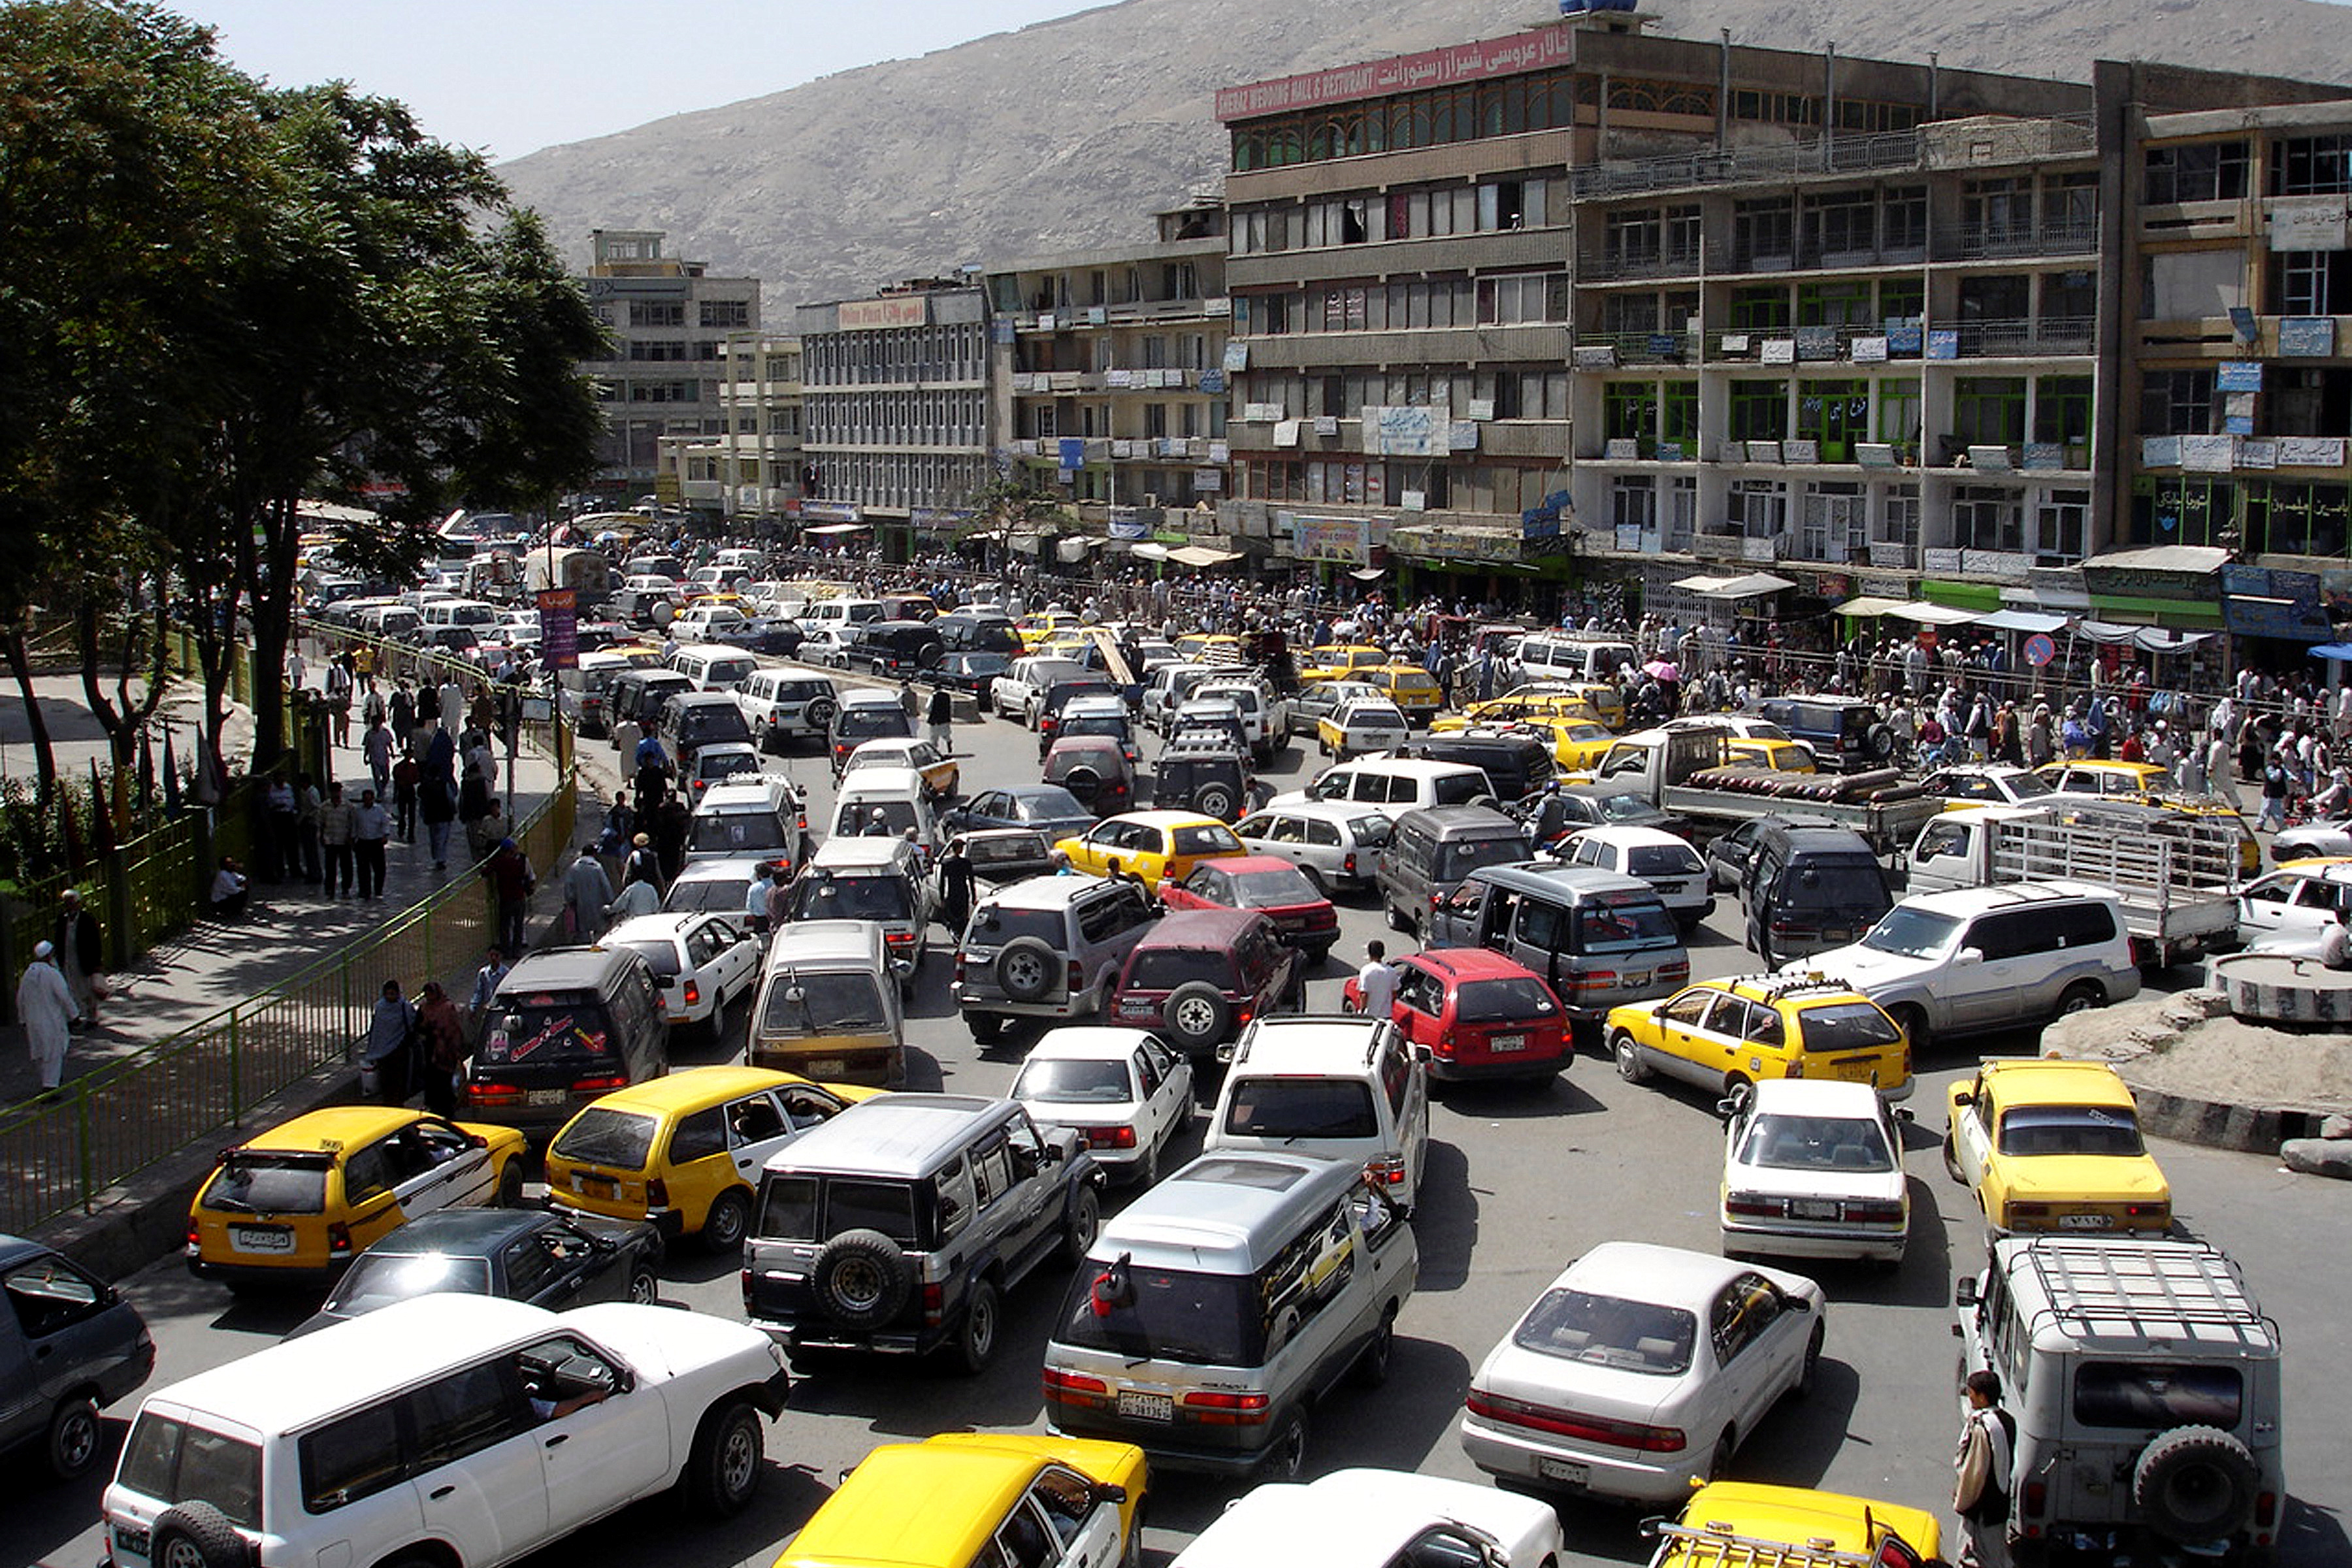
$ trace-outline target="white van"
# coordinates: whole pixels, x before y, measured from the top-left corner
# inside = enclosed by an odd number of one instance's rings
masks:
[[[500,614],[499,607],[485,601],[461,598],[444,598],[428,603],[422,609],[423,625],[430,630],[449,626],[463,626],[475,631],[478,637],[498,624]]]
[[[142,1402],[101,1505],[110,1562],[117,1568],[226,1563],[512,1563],[640,1499],[677,1488],[704,1518],[731,1516],[751,1502],[765,1468],[762,1415],[780,1416],[790,1384],[780,1349],[749,1324],[659,1306],[605,1302],[562,1312],[492,1296],[445,1291],[404,1300],[318,1332],[283,1342],[155,1392]]]
[[[938,822],[931,805],[931,793],[919,771],[904,767],[861,767],[845,773],[839,787],[831,834],[834,838],[873,837],[873,814],[879,809],[890,837],[903,838],[908,827],[916,829],[916,845],[927,868],[938,840]]]
[[[763,666],[757,668],[738,684],[735,695],[758,743],[764,751],[782,752],[790,741],[805,738],[822,749],[840,704],[833,679],[787,667]]]
[[[1388,1020],[1349,1016],[1287,1016],[1257,1018],[1217,1055],[1229,1066],[1202,1145],[1204,1155],[1225,1152],[1275,1152],[1340,1161],[1356,1166],[1402,1209],[1411,1211],[1425,1165],[1429,1134],[1428,1047],[1416,1047]]]
[[[813,601],[806,605],[796,620],[803,632],[813,636],[820,632],[844,633],[850,627],[887,619],[885,607],[879,599],[841,596]]]
[[[757,658],[742,649],[718,644],[688,644],[677,647],[664,659],[667,666],[692,680],[697,692],[729,691],[760,668]]]
[[[789,780],[768,773],[748,777],[740,774],[708,788],[695,804],[688,828],[686,864],[760,857],[785,863],[788,869],[799,867],[806,858],[808,837],[805,801]]]
[[[1623,668],[1640,668],[1642,658],[1634,645],[1622,639],[1582,633],[1545,632],[1529,634],[1520,640],[1517,658],[1523,680],[1553,679],[1580,682],[1613,680]]]

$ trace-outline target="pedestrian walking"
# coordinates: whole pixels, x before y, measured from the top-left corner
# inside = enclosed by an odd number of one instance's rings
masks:
[[[363,1047],[361,1092],[373,1095],[378,1102],[390,1106],[404,1105],[410,1095],[411,1035],[416,1020],[415,1008],[404,998],[398,980],[387,978],[373,1006]]]
[[[2255,827],[2274,832],[2283,831],[2286,826],[2286,807],[2293,783],[2285,751],[2284,745],[2268,756],[2262,775],[2262,806]]]
[[[768,913],[768,899],[774,883],[774,867],[772,862],[761,861],[755,865],[746,893],[744,911],[746,924],[753,933],[764,935],[770,928]]]
[[[333,743],[338,746],[350,745],[350,729],[354,684],[348,654],[330,659],[322,681]]]
[[[1386,961],[1384,942],[1375,940],[1367,944],[1367,961],[1356,975],[1359,995],[1358,1011],[1368,1017],[1385,1019],[1391,1016],[1397,984],[1396,973]]]
[[[566,919],[570,933],[576,939],[593,942],[605,932],[613,891],[606,871],[589,847],[578,848],[564,878]]]
[[[908,720],[911,721],[916,720],[920,710],[919,700],[912,684],[911,678],[902,677],[899,696],[899,703]]]
[[[608,918],[614,923],[637,916],[659,912],[662,901],[656,872],[641,876],[631,873],[609,907]]]
[[[310,774],[299,771],[296,776],[297,827],[300,853],[302,879],[314,889],[323,882],[323,867],[319,829],[320,812],[325,802]]]
[[[405,748],[411,740],[417,726],[417,712],[415,696],[404,677],[398,679],[389,703],[389,723],[397,745]]]
[[[932,742],[943,755],[952,755],[951,726],[953,705],[950,694],[944,684],[934,688],[929,699],[927,717]]]
[[[72,991],[56,961],[56,945],[46,940],[37,942],[16,993],[16,1015],[26,1033],[31,1060],[39,1076],[43,1094],[58,1089],[76,1011]]]
[[[421,768],[414,756],[404,753],[394,762],[392,772],[394,816],[404,844],[415,844],[416,835],[421,791]]]
[[[950,937],[961,942],[975,900],[975,879],[965,839],[960,836],[951,838],[939,862],[938,874],[942,916]]]
[[[499,989],[511,968],[511,961],[499,946],[495,943],[487,948],[485,961],[475,976],[466,1012],[468,1041],[478,1043],[487,1027],[488,1017]]]
[[[622,858],[626,857],[635,832],[635,816],[630,805],[628,791],[625,789],[616,792],[615,798],[606,812],[598,845],[598,853],[608,858]]]
[[[684,865],[687,844],[691,829],[691,809],[682,795],[672,792],[654,813],[652,836],[665,889],[675,881]]]
[[[60,894],[61,910],[55,938],[58,959],[74,1001],[77,1015],[86,1026],[96,1027],[99,1023],[99,1003],[110,994],[103,979],[103,942],[100,923],[83,905],[78,889],[69,886]]]
[[[466,834],[469,862],[479,863],[504,835],[502,823],[492,826],[497,812],[497,803],[485,773],[469,761],[460,784],[457,814]]]
[[[436,872],[446,869],[449,844],[458,802],[454,742],[446,729],[428,724],[419,786],[419,805]]]
[[[331,896],[348,896],[353,889],[355,864],[355,807],[344,799],[344,786],[339,782],[329,785],[328,797],[318,813],[317,832],[322,860],[322,888]]]
[[[535,872],[513,838],[501,838],[483,866],[482,875],[491,887],[495,898],[499,942],[502,950],[519,954],[526,951],[524,928],[529,898],[535,886]]]
[[[670,760],[657,735],[648,731],[638,742],[634,755],[635,792],[641,818],[649,819],[657,811],[668,791],[674,770]]]
[[[391,730],[387,727],[381,710],[371,714],[361,745],[362,753],[374,784],[375,792],[380,798],[389,798],[395,752]]]
[[[364,789],[360,803],[352,808],[352,850],[358,896],[362,899],[378,899],[383,895],[386,866],[386,845],[391,826],[391,814],[379,799],[377,790]]]
[[[457,1084],[468,1054],[462,1018],[438,982],[427,981],[421,990],[416,1023],[418,1067],[425,1109],[445,1117],[455,1115],[457,1101]]]
[[[1967,1410],[1954,1461],[1957,1478],[1953,1507],[1962,1521],[1964,1542],[1958,1560],[1961,1568],[2007,1568],[2009,1554],[2007,1538],[2015,1428],[2014,1418],[1998,1406],[2000,1386],[1998,1375],[1988,1369],[1970,1373],[1963,1384]]]
[[[625,863],[624,875],[625,884],[641,880],[654,884],[657,900],[659,896],[660,879],[659,860],[653,848],[650,832],[639,831],[632,836],[631,848]]]

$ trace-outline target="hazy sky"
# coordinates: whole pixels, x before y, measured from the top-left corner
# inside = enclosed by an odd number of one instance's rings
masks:
[[[627,129],[658,118],[778,91],[814,78],[884,59],[907,58],[1101,5],[1104,0],[183,0],[168,8],[216,29],[219,53],[241,69],[283,87],[340,79],[410,105],[429,134],[509,159],[553,144]]]

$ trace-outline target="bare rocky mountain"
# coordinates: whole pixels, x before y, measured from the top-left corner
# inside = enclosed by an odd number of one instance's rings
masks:
[[[547,216],[553,235],[583,268],[592,227],[667,229],[671,254],[709,262],[716,274],[760,276],[772,324],[797,302],[856,296],[888,280],[1148,237],[1148,215],[1217,181],[1225,146],[1211,109],[1218,87],[1511,32],[1546,20],[1556,8],[1527,0],[1424,0],[1384,13],[1352,0],[1129,0],[932,53],[829,76],[784,91],[542,151],[500,167],[518,196]],[[1662,32],[1710,40],[1727,26],[1736,43],[1917,60],[1935,50],[1947,65],[2083,79],[2095,58],[2132,58],[2326,80],[2352,79],[2352,7],[2299,0],[2001,0],[1921,10],[1885,0],[1655,0]]]

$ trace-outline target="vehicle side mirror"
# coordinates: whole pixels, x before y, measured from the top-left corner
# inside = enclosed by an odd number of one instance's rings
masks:
[[[1966,1109],[1973,1104],[1973,1091],[1964,1089],[1954,1092],[1950,1097],[1950,1104],[1957,1109]]]
[[[1125,1488],[1116,1484],[1103,1483],[1096,1486],[1091,1489],[1095,1502],[1122,1506],[1128,1500],[1129,1494]]]
[[[1955,1305],[1960,1308],[1975,1308],[1979,1302],[1977,1279],[1971,1276],[1959,1279],[1955,1286]]]
[[[1899,1123],[1912,1123],[1916,1121],[1916,1113],[1909,1107],[1897,1107],[1894,1112],[1894,1119]]]
[[[1956,963],[1959,964],[1974,964],[1982,963],[1985,958],[1981,949],[1973,946],[1961,948],[1956,955]]]
[[[1215,1047],[1214,1058],[1221,1065],[1230,1065],[1234,1058],[1234,1046],[1229,1042]]]
[[[1066,1158],[1066,1151],[1059,1144],[1047,1144],[1043,1151],[1044,1163],[1049,1164],[1056,1164],[1064,1163]]]
[[[1413,1059],[1418,1063],[1426,1064],[1433,1060],[1433,1053],[1430,1045],[1423,1043],[1416,1043],[1412,1047]]]

